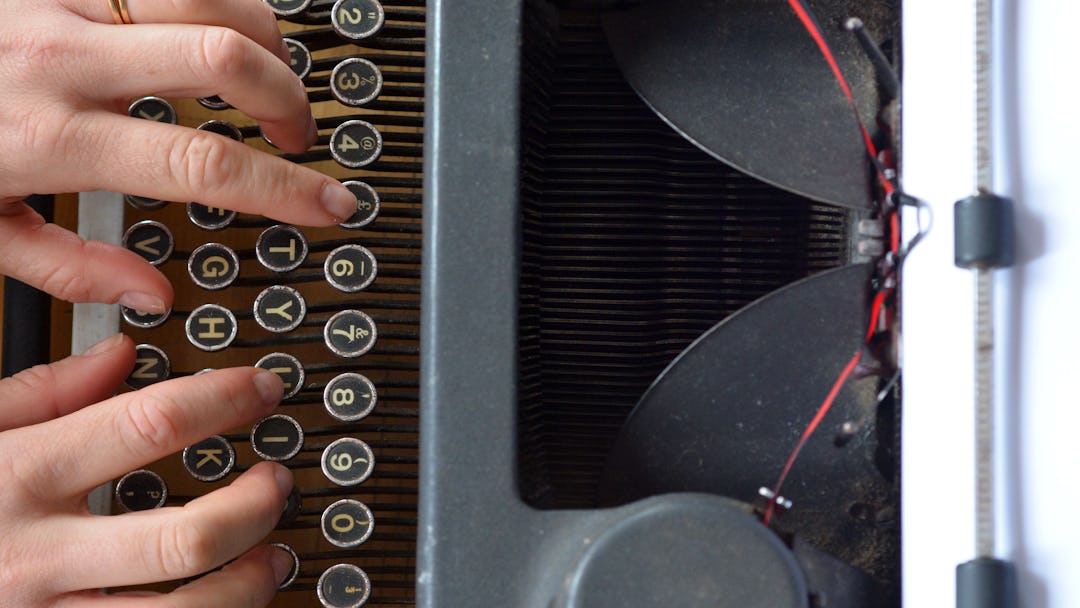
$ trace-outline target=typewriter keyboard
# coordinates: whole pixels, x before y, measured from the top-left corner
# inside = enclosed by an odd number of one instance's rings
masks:
[[[178,454],[116,481],[115,510],[141,510],[181,504],[224,485],[260,460],[279,461],[294,470],[297,486],[272,541],[296,556],[296,568],[272,606],[324,606],[330,608],[413,605],[417,467],[419,299],[425,8],[421,0],[382,3],[372,0],[268,0],[286,34],[294,71],[305,81],[320,132],[318,143],[305,154],[284,156],[340,179],[357,197],[357,212],[336,228],[313,229],[282,224],[213,207],[210,201],[163,202],[129,195],[124,245],[160,268],[173,283],[177,296],[172,311],[157,316],[122,308],[124,330],[138,342],[137,363],[126,383],[135,389],[171,378],[237,365],[256,365],[282,377],[287,397],[275,413],[251,426],[202,440]],[[147,97],[131,104],[132,116],[204,129],[279,155],[253,122],[216,97],[190,102]]]

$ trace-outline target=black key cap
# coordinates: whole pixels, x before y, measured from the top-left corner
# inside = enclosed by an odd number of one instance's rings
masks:
[[[185,327],[186,334],[191,344],[200,349],[209,352],[217,351],[228,347],[236,337],[238,325],[235,317],[231,311],[222,306],[215,304],[205,304],[195,309],[188,318]]]
[[[171,363],[169,358],[163,350],[150,344],[141,344],[136,346],[136,358],[134,367],[125,382],[130,387],[137,390],[169,378],[171,373]]]
[[[273,461],[285,461],[291,459],[301,450],[304,440],[303,429],[296,420],[286,415],[277,414],[263,419],[254,426],[251,435],[251,443],[254,451],[261,459]]]
[[[344,373],[332,379],[326,386],[323,395],[324,406],[333,417],[344,422],[351,422],[361,420],[371,413],[376,406],[377,398],[377,392],[373,383],[365,376],[355,373]]]
[[[321,527],[325,538],[335,546],[346,548],[358,546],[370,538],[374,528],[374,520],[370,509],[361,502],[350,499],[344,499],[330,505],[323,513],[321,519]]]
[[[239,259],[237,255],[231,248],[219,243],[207,243],[196,248],[189,258],[187,267],[190,278],[196,285],[209,290],[218,290],[227,287],[233,283],[239,274]]]
[[[375,462],[374,454],[369,446],[361,440],[350,437],[346,437],[333,442],[325,448],[321,458],[321,466],[325,476],[331,481],[340,486],[353,486],[358,485],[368,479],[374,470]]]
[[[222,436],[215,435],[184,449],[182,456],[182,461],[185,468],[191,476],[198,480],[206,482],[218,481],[230,473],[236,464],[236,453],[231,443]]]
[[[377,332],[374,320],[368,314],[355,310],[345,310],[336,314],[329,319],[324,328],[324,340],[330,350],[341,357],[352,358],[362,356],[372,349],[377,339]]]
[[[351,120],[343,123],[337,127],[331,136],[330,143],[331,156],[341,165],[347,168],[357,169],[368,165],[377,160],[382,151],[383,141],[381,134],[375,126],[368,122],[360,120]]]
[[[151,264],[156,266],[165,262],[173,251],[175,242],[172,233],[164,224],[150,220],[143,220],[129,227],[123,236],[122,242],[123,246],[144,258]]]
[[[131,512],[149,510],[159,508],[164,505],[168,496],[167,486],[163,478],[150,470],[138,470],[127,474],[116,483],[115,495],[120,506],[125,510]]]

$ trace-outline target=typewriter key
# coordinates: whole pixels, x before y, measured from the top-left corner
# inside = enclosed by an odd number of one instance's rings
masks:
[[[184,449],[182,455],[182,461],[185,468],[191,476],[200,481],[209,482],[217,481],[223,478],[231,472],[236,462],[236,455],[232,444],[222,436],[215,435]]]
[[[197,100],[200,105],[212,110],[225,110],[233,107],[218,96],[210,96],[212,97],[200,98]]]
[[[306,10],[311,5],[311,0],[264,0],[269,6],[272,11],[278,15],[283,16],[291,16],[296,15]]]
[[[254,451],[262,459],[273,461],[285,461],[291,459],[301,450],[304,440],[303,429],[296,420],[286,415],[276,414],[263,419],[254,426],[251,435],[251,443]]]
[[[123,319],[130,325],[135,327],[147,329],[156,327],[164,323],[171,316],[172,308],[161,314],[147,313],[143,312],[121,305],[120,309]]]
[[[376,190],[368,184],[358,181],[348,181],[343,183],[357,198],[357,211],[349,218],[338,226],[348,229],[357,229],[366,226],[375,220],[380,210],[380,198]]]
[[[324,405],[330,415],[339,420],[346,422],[357,421],[364,418],[372,412],[377,402],[377,392],[373,383],[363,375],[355,373],[344,373],[331,380],[324,389],[323,398]]]
[[[356,107],[361,106],[375,99],[381,91],[383,84],[383,77],[378,67],[370,61],[362,58],[351,58],[338,63],[332,71],[330,84],[333,96],[343,105]]]
[[[245,141],[242,133],[237,126],[230,122],[221,120],[210,120],[198,126],[197,130],[212,132],[234,140],[240,142]]]
[[[321,467],[327,479],[340,486],[351,486],[358,485],[369,478],[375,466],[374,454],[367,444],[356,438],[347,437],[335,441],[326,447],[321,458]]]
[[[239,274],[239,259],[237,255],[230,247],[217,243],[207,243],[196,248],[189,257],[187,265],[189,276],[196,285],[209,290],[218,290],[227,287],[233,283]]]
[[[306,376],[304,368],[297,358],[288,354],[278,352],[266,355],[256,362],[255,367],[267,370],[279,376],[284,384],[284,392],[283,399],[288,399],[298,394],[304,384]]]
[[[116,483],[115,494],[118,502],[123,509],[130,512],[149,510],[162,507],[165,503],[168,496],[167,486],[163,478],[154,472],[147,470],[136,470],[125,475]]]
[[[374,320],[368,314],[355,310],[345,310],[336,314],[329,319],[324,328],[324,340],[330,350],[341,357],[350,358],[362,356],[371,350],[377,340],[377,332]]]
[[[316,589],[320,601],[325,608],[361,608],[366,602],[370,593],[370,580],[365,572],[357,566],[350,564],[337,564],[327,569],[319,578]]]
[[[144,258],[151,264],[156,266],[165,262],[173,252],[174,246],[174,239],[170,230],[164,225],[158,222],[150,220],[145,220],[136,223],[127,229],[122,239],[123,246]]]
[[[284,41],[289,51],[290,57],[290,66],[294,73],[301,79],[307,78],[312,68],[313,63],[312,56],[308,48],[302,43],[296,40],[289,38],[284,38]]]
[[[129,107],[129,115],[137,118],[170,124],[177,124],[177,114],[173,106],[167,101],[159,97],[149,96],[135,100]]]
[[[272,271],[281,273],[292,271],[301,265],[308,255],[308,243],[306,238],[300,230],[294,226],[288,225],[275,225],[261,233],[256,242],[256,255],[262,265]]]
[[[221,208],[210,207],[199,203],[188,203],[187,208],[187,214],[191,222],[197,226],[206,230],[214,231],[221,230],[229,226],[237,218],[237,212]]]
[[[237,331],[237,321],[232,312],[224,307],[216,304],[205,304],[195,309],[189,316],[185,325],[186,334],[191,344],[200,349],[209,352],[217,351],[228,347],[236,337]]]
[[[382,136],[375,126],[368,122],[360,120],[350,120],[339,125],[331,135],[330,144],[331,156],[341,165],[347,168],[358,169],[370,164],[378,158],[382,150],[383,144]]]
[[[135,364],[132,371],[124,382],[131,388],[137,390],[161,381],[168,379],[171,373],[171,363],[164,350],[149,344],[141,344],[136,346],[136,355]]]
[[[297,554],[289,545],[283,543],[275,542],[270,544],[281,549],[290,555],[293,561],[293,567],[290,572],[283,581],[276,589],[280,591],[285,589],[292,585],[299,573],[300,565],[300,560]]]
[[[254,305],[254,316],[259,325],[270,332],[283,333],[296,329],[302,322],[306,314],[306,304],[304,299],[298,291],[288,286],[275,285],[264,290],[257,296]]]
[[[375,280],[377,273],[377,259],[367,248],[353,244],[340,247],[332,251],[327,257],[324,263],[324,274],[328,282],[338,290],[347,293],[359,292],[367,287]]]
[[[343,548],[349,548],[357,546],[365,542],[371,536],[374,526],[374,521],[372,513],[368,507],[359,501],[348,499],[344,499],[329,505],[321,516],[321,527],[325,538],[334,545]]]
[[[385,20],[385,13],[381,3],[376,0],[338,0],[332,8],[331,17],[333,29],[342,37],[356,41],[365,39],[374,35],[383,27]]]
[[[157,199],[127,194],[125,194],[124,197],[125,202],[133,208],[145,211],[151,211],[160,209],[166,206],[168,202]]]

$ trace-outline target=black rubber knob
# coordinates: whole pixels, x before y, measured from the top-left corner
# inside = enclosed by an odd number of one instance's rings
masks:
[[[989,558],[980,558],[959,565],[956,570],[957,608],[1018,608],[1018,593],[1015,569],[1010,562]]]
[[[1010,199],[987,193],[982,193],[957,201],[954,206],[954,235],[955,241],[954,260],[956,265],[963,268],[998,268],[1012,265],[1015,256],[1013,216],[1013,207]]]

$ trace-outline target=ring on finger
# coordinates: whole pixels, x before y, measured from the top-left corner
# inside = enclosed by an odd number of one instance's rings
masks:
[[[127,6],[127,0],[108,0],[113,18],[116,24],[133,24]]]

